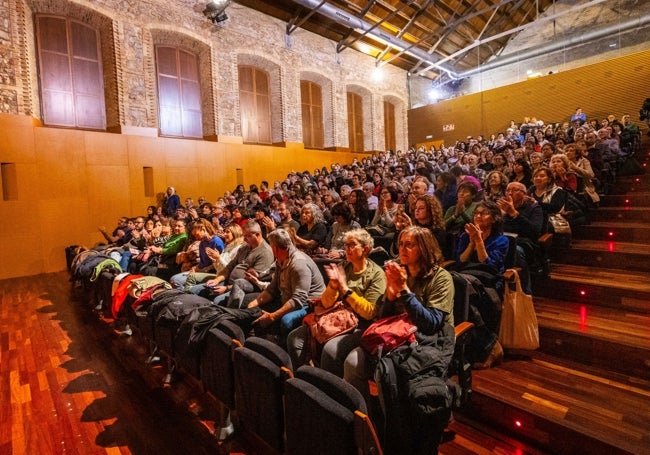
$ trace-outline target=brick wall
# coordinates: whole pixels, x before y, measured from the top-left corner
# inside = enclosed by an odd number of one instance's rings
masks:
[[[241,136],[236,65],[243,62],[261,67],[272,74],[273,124],[273,143],[302,142],[299,81],[302,75],[322,84],[329,105],[325,106],[325,146],[330,147],[346,147],[348,142],[345,92],[349,86],[363,87],[364,103],[370,107],[364,128],[368,133],[365,143],[368,150],[380,150],[383,146],[383,111],[380,107],[385,97],[389,97],[398,109],[399,124],[398,147],[407,146],[406,115],[408,97],[405,72],[390,66],[383,68],[386,75],[380,82],[370,78],[375,60],[350,49],[336,56],[334,43],[299,28],[287,38],[285,23],[234,3],[228,10],[229,20],[222,26],[214,26],[203,16],[195,1],[146,1],[104,0],[71,2],[63,0],[33,0],[24,4],[18,1],[0,0],[0,14],[9,20],[0,21],[0,112],[40,118],[36,60],[32,18],[34,13],[70,16],[90,24],[100,29],[106,98],[108,131],[134,131],[128,127],[157,129],[157,111],[154,48],[156,44],[176,45],[194,50],[200,57],[205,136]]]

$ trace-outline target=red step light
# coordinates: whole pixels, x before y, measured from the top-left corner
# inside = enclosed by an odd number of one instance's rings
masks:
[[[586,291],[584,290],[580,290],[579,292],[580,296],[586,296]]]
[[[615,232],[612,231],[608,232],[608,235],[611,237],[615,236],[614,235],[614,233]]]
[[[521,421],[516,419],[514,423],[517,428],[521,428],[523,426]]]

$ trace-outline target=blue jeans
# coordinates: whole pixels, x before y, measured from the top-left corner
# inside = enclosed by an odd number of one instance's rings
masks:
[[[230,291],[226,291],[226,292],[222,294],[217,296],[213,299],[213,303],[216,305],[223,306],[227,306],[228,299],[230,295]]]
[[[290,332],[300,326],[302,323],[303,318],[307,315],[308,311],[308,307],[304,307],[287,313],[281,318],[280,323],[280,339],[283,347],[286,347],[286,341],[288,336]]]
[[[130,250],[125,250],[127,251],[123,251],[120,259],[119,262],[122,271],[127,271],[127,270],[132,254]]]

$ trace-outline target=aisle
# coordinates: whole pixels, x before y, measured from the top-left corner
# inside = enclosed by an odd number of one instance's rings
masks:
[[[190,391],[164,389],[153,375],[149,380],[137,370],[137,358],[120,355],[115,346],[132,351],[137,340],[118,340],[107,325],[97,320],[92,312],[74,306],[69,300],[71,286],[66,272],[0,281],[0,454],[51,454],[68,453],[91,454],[194,454],[223,453],[204,425],[204,421],[189,414],[199,411],[201,405],[189,399],[189,408],[185,410],[175,404],[175,394]]]

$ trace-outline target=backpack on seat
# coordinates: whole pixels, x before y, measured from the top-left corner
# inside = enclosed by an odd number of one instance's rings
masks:
[[[398,347],[388,354],[378,357],[374,375],[383,418],[382,445],[387,454],[427,454],[436,453],[444,430],[451,416],[452,402],[452,394],[447,384],[447,370],[454,352],[454,328],[446,323],[438,333],[427,338],[425,344],[414,342]]]

